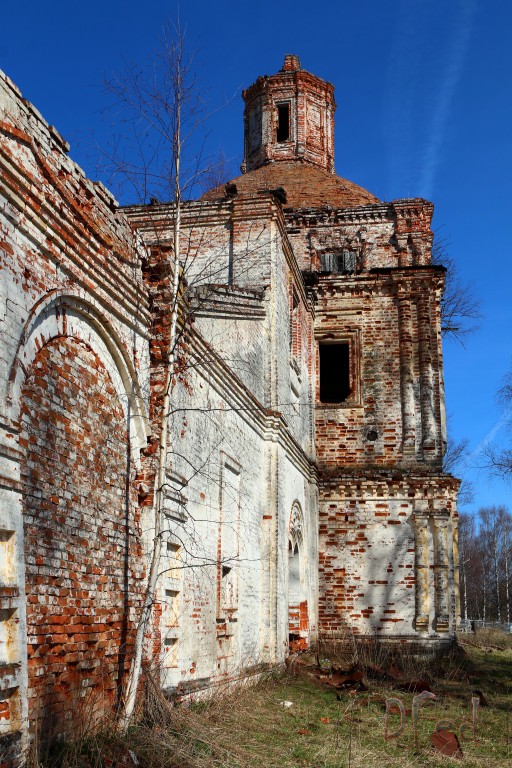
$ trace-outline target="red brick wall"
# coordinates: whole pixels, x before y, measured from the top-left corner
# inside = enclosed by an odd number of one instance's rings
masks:
[[[29,703],[31,723],[38,720],[43,735],[69,730],[77,716],[88,719],[100,714],[104,705],[113,702],[122,670],[128,666],[132,627],[127,614],[134,596],[126,597],[125,586],[136,590],[135,578],[140,577],[140,560],[134,571],[134,561],[141,555],[133,502],[130,498],[127,516],[126,476],[132,474],[127,455],[126,417],[105,368],[90,348],[72,338],[60,337],[51,340],[38,352],[25,382],[22,400],[22,446],[25,450],[22,468],[25,538],[28,644]]]

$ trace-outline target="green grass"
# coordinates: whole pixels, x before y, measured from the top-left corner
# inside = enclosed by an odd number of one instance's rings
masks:
[[[432,752],[429,739],[438,720],[451,720],[458,724],[469,717],[471,694],[474,689],[482,690],[489,705],[480,709],[475,745],[470,739],[463,742],[464,766],[494,768],[510,766],[512,758],[512,724],[510,716],[512,688],[512,649],[483,646],[469,646],[437,663],[428,671],[418,668],[418,677],[428,677],[437,699],[421,708],[418,729],[418,749],[414,743],[411,715],[407,716],[406,730],[399,738],[386,742],[384,738],[384,699],[391,696],[401,698],[407,710],[411,709],[413,694],[393,690],[392,684],[367,680],[369,691],[359,693],[337,692],[322,685],[311,675],[312,670],[299,664],[297,673],[271,677],[252,687],[245,687],[190,707],[168,708],[156,692],[149,706],[150,720],[136,725],[124,741],[108,736],[94,737],[95,749],[74,748],[60,765],[70,767],[104,766],[101,753],[116,754],[119,767],[132,765],[128,758],[120,759],[130,748],[137,754],[141,768],[276,768],[405,768],[411,766],[447,766],[452,759]],[[395,714],[390,723],[391,730],[400,719]],[[282,707],[282,701],[294,702],[290,708]],[[93,763],[84,753],[98,755]]]
[[[486,652],[471,650],[470,667],[475,674],[465,675],[463,680],[436,679],[431,683],[438,699],[421,709],[418,727],[418,749],[415,748],[411,715],[407,717],[406,731],[399,738],[386,742],[384,738],[384,699],[389,696],[401,698],[407,710],[411,710],[413,694],[402,693],[384,685],[370,682],[368,692],[356,694],[343,693],[338,700],[335,692],[321,687],[304,674],[267,683],[244,693],[236,708],[212,702],[210,715],[215,712],[215,721],[222,720],[222,731],[237,742],[226,765],[243,766],[334,768],[368,766],[430,766],[445,765],[448,758],[432,753],[430,737],[438,720],[452,720],[458,725],[470,715],[471,690],[476,687],[484,692],[489,706],[480,708],[476,742],[463,741],[464,761],[466,766],[508,766],[512,757],[512,738],[508,694],[508,686],[512,692],[512,651]],[[285,710],[279,703],[284,700],[293,701],[293,707]],[[397,714],[390,722],[390,731],[400,722]],[[226,747],[230,743],[217,733]]]

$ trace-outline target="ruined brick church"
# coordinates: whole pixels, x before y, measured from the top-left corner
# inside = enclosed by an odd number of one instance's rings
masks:
[[[181,261],[184,272],[179,370],[172,390],[161,572],[146,656],[169,695],[185,696],[282,662],[289,652],[355,633],[398,643],[437,644],[453,640],[458,614],[456,480],[441,469],[446,435],[440,312],[445,270],[431,263],[433,204],[419,198],[386,202],[334,173],[334,86],[302,69],[298,57],[287,55],[278,74],[260,77],[245,93],[243,174],[182,207]],[[67,733],[81,711],[102,712],[122,695],[152,542],[151,502],[156,433],[161,404],[166,317],[174,299],[164,254],[172,247],[174,206],[159,204],[121,208],[103,184],[90,181],[68,155],[69,145],[3,73],[0,78],[0,655],[0,752],[5,760],[20,753],[35,733]]]

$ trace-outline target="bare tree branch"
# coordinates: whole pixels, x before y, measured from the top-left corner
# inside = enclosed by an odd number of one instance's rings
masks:
[[[480,301],[476,296],[470,283],[464,282],[460,275],[459,269],[454,259],[448,255],[448,240],[440,238],[436,233],[432,248],[432,264],[446,267],[446,279],[444,295],[441,301],[441,330],[446,337],[455,339],[463,345],[466,336],[478,329],[481,318]]]

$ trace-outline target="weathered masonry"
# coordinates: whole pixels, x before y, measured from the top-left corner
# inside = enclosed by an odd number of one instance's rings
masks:
[[[458,608],[456,480],[441,470],[446,443],[446,430],[440,321],[440,302],[444,285],[444,269],[431,264],[433,204],[419,198],[382,203],[365,190],[333,174],[333,131],[334,97],[332,86],[301,69],[297,56],[286,56],[283,68],[276,76],[261,77],[245,93],[245,173],[226,186],[241,202],[265,189],[283,188],[287,198],[281,205],[288,239],[314,307],[313,337],[310,348],[310,371],[315,419],[315,458],[319,490],[319,629],[324,637],[337,637],[346,630],[390,638],[429,641],[453,637]],[[214,201],[220,190],[205,195]]]
[[[440,312],[445,270],[431,263],[433,205],[421,198],[384,203],[334,172],[334,88],[301,68],[296,56],[287,56],[279,74],[261,77],[245,92],[243,175],[182,207],[183,333],[172,397],[161,570],[147,659],[160,667],[162,685],[169,695],[184,696],[282,662],[288,652],[351,632],[395,642],[433,644],[453,640],[458,613],[456,480],[441,470],[446,442]],[[168,317],[173,300],[166,258],[173,241],[173,205],[121,207],[101,184],[89,181],[68,156],[68,145],[4,75],[0,75],[0,762],[18,764],[31,739],[71,732],[85,712],[97,718],[115,706],[123,692],[151,544],[151,502]]]

